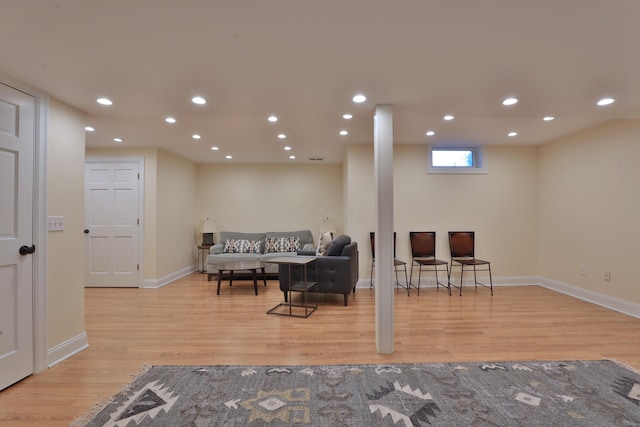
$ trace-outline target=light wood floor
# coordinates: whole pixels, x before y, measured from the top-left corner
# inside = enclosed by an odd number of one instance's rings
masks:
[[[30,377],[0,393],[0,426],[66,426],[100,400],[112,396],[145,364],[192,364],[277,365],[488,361],[523,360],[616,359],[640,370],[640,320],[536,286],[497,287],[492,298],[486,289],[465,288],[462,297],[431,288],[421,290],[419,297],[413,289],[410,298],[402,289],[395,294],[395,353],[389,356],[376,353],[374,322],[375,313],[374,290],[360,289],[349,298],[349,307],[344,307],[342,295],[321,295],[319,309],[307,319],[266,315],[267,310],[283,300],[277,282],[270,281],[268,287],[259,286],[259,296],[254,296],[251,282],[234,282],[233,288],[223,285],[220,296],[215,295],[214,282],[207,282],[206,275],[195,273],[159,289],[86,289],[86,327],[90,348],[41,373]]]

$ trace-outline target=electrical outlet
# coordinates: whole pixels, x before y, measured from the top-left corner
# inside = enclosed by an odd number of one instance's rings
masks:
[[[587,274],[587,266],[583,264],[583,265],[580,266],[580,273],[582,276],[586,276]]]
[[[605,281],[611,281],[611,272],[609,271],[604,271],[604,273],[603,277]]]

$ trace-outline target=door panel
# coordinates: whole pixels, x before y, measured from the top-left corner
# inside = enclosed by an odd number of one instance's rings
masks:
[[[19,250],[21,246],[31,246],[33,242],[33,184],[35,139],[34,122],[35,101],[32,97],[0,83],[0,390],[5,388],[34,372],[33,275],[33,255],[20,255]]]
[[[139,168],[137,163],[119,162],[106,162],[104,163],[87,163],[85,167],[85,217],[88,233],[86,238],[87,244],[86,286],[117,287],[139,287],[139,255]]]

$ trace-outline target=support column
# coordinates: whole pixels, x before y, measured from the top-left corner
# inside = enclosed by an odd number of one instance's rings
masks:
[[[378,224],[375,239],[375,297],[376,345],[378,353],[394,353],[394,302],[393,279],[393,233],[394,229],[393,206],[393,119],[392,105],[377,105],[374,120],[374,164],[376,184],[376,196]]]

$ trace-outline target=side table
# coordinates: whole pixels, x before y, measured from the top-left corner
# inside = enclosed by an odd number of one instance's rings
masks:
[[[287,316],[307,318],[318,308],[318,293],[317,282],[309,282],[307,278],[307,269],[308,265],[316,261],[318,257],[312,256],[292,256],[290,257],[276,257],[266,260],[267,263],[288,265],[289,283],[289,288],[287,292],[287,302],[281,303],[267,311],[267,314],[275,314]],[[303,272],[303,277],[301,281],[292,284],[292,276],[291,272],[293,266],[302,266]],[[292,292],[298,292],[302,293],[302,303],[298,304],[294,304],[292,300]],[[315,304],[311,305],[308,301],[308,292],[315,289]]]
[[[206,273],[206,259],[209,252],[209,250],[213,245],[206,244],[202,244],[197,247],[198,251],[197,256],[197,267],[199,268],[198,272],[201,273]]]

